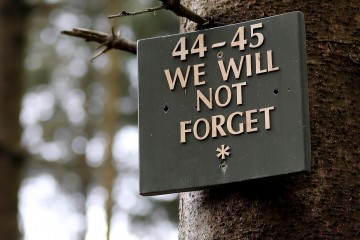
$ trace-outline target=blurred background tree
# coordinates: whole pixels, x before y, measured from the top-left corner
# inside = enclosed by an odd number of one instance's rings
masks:
[[[12,240],[19,239],[18,231],[17,214],[18,198],[17,196],[21,180],[21,173],[24,157],[20,148],[20,143],[21,131],[19,121],[19,115],[21,103],[22,85],[22,60],[24,55],[25,43],[26,21],[27,21],[28,9],[22,1],[1,0],[0,3],[0,97],[0,229],[1,237],[5,239]]]
[[[177,195],[168,195],[160,197],[141,197],[138,193],[138,139],[137,116],[137,57],[126,52],[114,51],[101,56],[91,64],[90,60],[95,51],[96,44],[84,44],[82,40],[60,35],[61,30],[77,27],[86,28],[109,33],[112,27],[126,37],[133,40],[178,32],[178,20],[173,14],[166,11],[123,19],[108,20],[107,15],[126,10],[133,11],[158,5],[158,1],[148,0],[97,1],[93,0],[35,0],[17,1],[1,0],[0,5],[0,40],[0,98],[0,226],[1,238],[9,240],[19,239],[18,225],[24,240],[58,239],[65,240],[89,239],[177,239],[178,208]],[[25,162],[20,146],[28,152]]]

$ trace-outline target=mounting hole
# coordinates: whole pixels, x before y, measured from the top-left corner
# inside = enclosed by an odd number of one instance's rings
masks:
[[[169,108],[166,104],[163,109],[166,114],[169,110]]]
[[[226,170],[228,165],[227,164],[226,162],[222,162],[219,166],[220,169],[224,171]]]
[[[217,58],[222,59],[224,57],[224,53],[221,51],[220,50],[217,54]]]
[[[279,91],[276,87],[276,89],[274,89],[273,93],[276,95],[280,94],[279,93]]]

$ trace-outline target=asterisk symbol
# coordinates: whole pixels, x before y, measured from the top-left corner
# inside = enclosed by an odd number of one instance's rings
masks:
[[[228,156],[230,155],[230,147],[225,145],[226,144],[222,144],[221,147],[222,148],[217,148],[216,151],[218,152],[217,157],[222,159],[223,160]]]

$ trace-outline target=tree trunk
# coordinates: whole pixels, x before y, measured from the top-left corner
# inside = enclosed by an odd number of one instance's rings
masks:
[[[11,240],[15,240],[19,239],[18,224],[17,218],[18,214],[18,191],[20,186],[21,176],[21,165],[23,158],[20,151],[20,143],[21,131],[19,121],[19,116],[21,101],[22,88],[21,75],[23,67],[23,55],[25,44],[25,35],[26,31],[25,26],[27,9],[22,1],[6,0],[0,0],[0,231],[1,239]]]
[[[199,0],[195,1],[183,0],[182,3],[203,17],[211,16],[214,21],[223,25],[295,11],[302,11],[305,16],[307,37],[309,96],[311,129],[312,173],[276,177],[230,185],[221,188],[180,194],[180,216],[179,239],[355,239],[360,239],[360,100],[360,0],[338,1],[292,1],[273,1]],[[194,30],[196,24],[181,19],[181,32]]]

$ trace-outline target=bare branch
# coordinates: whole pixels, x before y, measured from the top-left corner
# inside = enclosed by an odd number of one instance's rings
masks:
[[[145,9],[141,11],[137,12],[130,12],[122,11],[121,13],[113,15],[108,16],[109,19],[120,17],[133,16],[145,13],[154,12],[164,9],[166,8],[162,5],[157,7]]]
[[[79,28],[75,28],[71,31],[66,31],[68,30],[61,31],[61,33],[67,35],[71,36],[85,39],[85,41],[90,42],[104,43],[106,40],[108,36],[108,34],[100,32],[90,30],[86,29]]]
[[[130,12],[122,11],[121,13],[113,15],[108,16],[109,20],[110,19],[118,17],[133,16],[145,13],[153,12],[158,11],[164,9],[171,11],[180,17],[184,17],[200,25],[204,25],[208,24],[208,21],[204,18],[200,16],[186,7],[181,4],[180,5],[180,0],[158,0],[163,4],[160,6],[156,7],[147,9],[137,12]]]
[[[89,42],[96,42],[102,44],[97,48],[105,47],[105,49],[98,53],[93,57],[91,61],[92,61],[99,56],[103,54],[112,49],[117,49],[129,52],[135,54],[137,54],[137,47],[135,42],[119,36],[119,35],[115,34],[113,30],[111,35],[101,32],[94,31],[86,29],[79,28],[75,28],[71,31],[65,31],[67,30],[60,32],[63,34],[75,37],[82,38],[86,41]]]
[[[136,43],[132,41],[122,37],[116,34],[112,30],[112,35],[108,34],[91,30],[79,28],[75,28],[70,31],[65,30],[60,32],[63,34],[75,37],[81,38],[88,42],[96,42],[101,44],[98,48],[104,47],[104,49],[93,56],[91,60],[92,61],[101,55],[112,49],[117,49],[129,52],[137,55],[137,47]],[[113,18],[127,16],[132,16],[144,13],[157,11],[163,9],[165,9],[173,12],[180,17],[184,17],[192,21],[197,23],[203,27],[208,26],[209,22],[204,18],[198,15],[194,12],[184,6],[180,4],[180,0],[159,0],[163,5],[154,8],[150,8],[139,12],[129,12],[123,11],[119,14],[109,16],[109,18]]]

